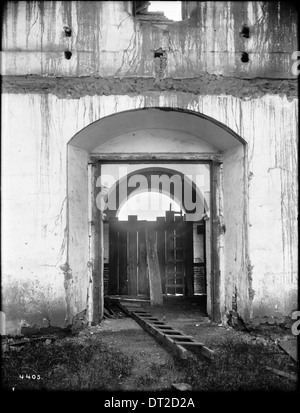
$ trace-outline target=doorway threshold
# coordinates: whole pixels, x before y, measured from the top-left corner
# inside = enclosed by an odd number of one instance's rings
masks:
[[[150,305],[150,298],[145,296],[139,296],[121,295],[108,295],[104,297],[106,297],[111,300],[118,301],[123,301],[136,302],[149,303]]]

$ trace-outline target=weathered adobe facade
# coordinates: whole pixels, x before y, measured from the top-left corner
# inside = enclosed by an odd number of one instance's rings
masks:
[[[184,20],[173,23],[142,12],[146,2],[114,1],[21,1],[6,2],[3,9],[2,45],[2,303],[7,322],[7,332],[16,332],[22,322],[41,325],[45,320],[56,327],[71,324],[78,314],[84,314],[87,322],[101,321],[103,300],[101,217],[94,205],[94,183],[99,159],[112,161],[149,160],[208,161],[211,165],[211,188],[208,248],[210,252],[207,274],[207,312],[214,321],[226,323],[233,310],[247,323],[283,323],[297,306],[297,77],[293,70],[293,52],[297,50],[297,14],[291,2],[183,2]]]

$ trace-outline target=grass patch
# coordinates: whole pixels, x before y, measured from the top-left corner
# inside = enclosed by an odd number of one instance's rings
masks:
[[[76,342],[76,338],[56,341],[54,343],[46,345],[43,343],[30,342],[23,347],[18,351],[11,349],[5,353],[5,357],[3,357],[1,369],[2,377],[2,385],[4,389],[9,389],[13,388],[21,390],[117,390],[119,386],[118,382],[124,377],[130,374],[133,362],[132,358],[110,348],[102,343],[98,340],[87,340],[84,344]]]
[[[177,370],[174,360],[171,357],[167,362],[163,364],[159,364],[152,362],[146,370],[141,374],[136,377],[134,381],[134,388],[139,391],[149,391],[166,390],[170,390],[173,382],[181,381],[181,372]]]
[[[276,368],[282,371],[295,373],[295,368],[288,355],[283,354],[276,346],[266,346],[258,344],[247,343],[243,341],[227,339],[216,353],[215,358],[211,361],[201,360],[188,360],[184,363],[177,361],[185,371],[185,381],[191,385],[193,390],[202,391],[236,391],[240,390],[249,391],[294,391],[296,388],[296,383],[290,380],[275,375],[264,368],[267,366]]]

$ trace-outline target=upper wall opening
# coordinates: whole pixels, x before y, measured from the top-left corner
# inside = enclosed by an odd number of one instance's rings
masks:
[[[170,23],[182,20],[182,1],[133,1],[133,15],[141,21],[153,23]]]
[[[170,24],[178,22],[190,18],[195,9],[197,8],[200,2],[190,1],[133,1],[132,8],[132,14],[140,21],[146,22],[158,25]]]
[[[193,13],[199,5],[200,2],[194,1],[133,1],[132,8],[133,9],[132,14],[140,20],[149,22],[154,23],[169,23],[181,21],[190,18]]]
[[[164,14],[169,20],[176,21],[181,21],[182,19],[182,6],[181,1],[151,1],[149,5],[148,10],[150,12],[156,12],[158,11]]]

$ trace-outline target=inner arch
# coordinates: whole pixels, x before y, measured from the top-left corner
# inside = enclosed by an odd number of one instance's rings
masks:
[[[166,194],[157,192],[144,192],[136,193],[127,200],[121,204],[116,214],[119,220],[128,220],[128,215],[136,215],[138,220],[155,221],[157,217],[165,217],[165,211],[172,210],[170,211],[178,212],[182,211],[179,204],[171,198]]]
[[[198,221],[202,218],[202,214],[209,209],[202,190],[197,185],[197,177],[195,176],[193,181],[188,175],[176,169],[171,169],[166,167],[152,166],[135,170],[118,179],[110,188],[106,188],[107,181],[102,182],[107,191],[104,199],[106,204],[102,203],[102,208],[107,218],[111,216],[114,217],[118,215],[118,212],[127,201],[133,196],[142,192],[155,192],[162,193],[175,202],[186,215],[187,220]],[[147,183],[140,186],[139,181],[142,178]],[[132,187],[130,185],[131,179],[137,177]],[[123,190],[125,185],[126,191]]]

